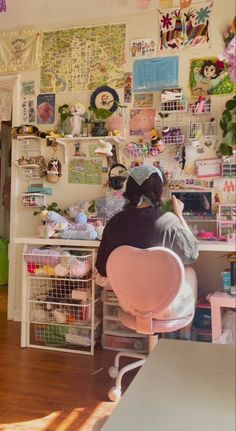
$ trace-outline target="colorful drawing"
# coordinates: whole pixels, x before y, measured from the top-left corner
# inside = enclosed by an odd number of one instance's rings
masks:
[[[5,72],[9,72],[35,69],[40,67],[41,58],[42,38],[42,32],[37,30],[21,30],[23,31],[5,32],[0,33],[0,50],[1,54],[0,59],[0,73]]]
[[[35,81],[31,80],[29,81],[22,81],[21,84],[21,92],[22,96],[26,96],[35,95]]]
[[[134,94],[134,106],[135,108],[139,108],[152,107],[153,105],[153,93],[145,93],[141,94]]]
[[[37,123],[40,124],[53,124],[55,120],[55,94],[39,94],[37,97]]]
[[[231,80],[228,71],[228,65],[215,57],[213,58],[195,59],[191,61],[190,74],[190,87],[193,95],[214,95],[227,94],[232,93],[234,89],[234,85]]]
[[[187,8],[178,8],[165,10],[163,11],[159,10],[159,17],[160,35],[159,48],[161,51],[176,50],[186,47],[197,47],[195,48],[206,47],[209,45],[210,37],[210,33],[209,29],[210,25],[213,2],[207,2],[197,6],[193,5]]]
[[[36,122],[36,115],[35,100],[30,98],[24,97],[22,101],[22,122],[23,124],[34,123]]]
[[[92,159],[86,158],[74,158],[69,161],[68,168],[68,182],[71,183],[96,185],[100,185],[102,182],[102,160],[93,158]]]
[[[44,33],[41,72],[41,93],[56,92],[77,92],[83,90],[92,90],[105,84],[113,88],[123,88],[125,65],[124,54],[125,48],[126,24],[118,24],[116,25],[108,25],[88,27],[73,29]]]
[[[149,38],[144,38],[142,39],[134,39],[130,41],[130,54],[132,58],[139,58],[148,57],[154,55],[155,55],[156,49],[156,43],[153,39]]]
[[[131,72],[127,72],[126,74],[125,72],[124,89],[124,102],[126,103],[130,103],[132,99],[132,74]]]
[[[149,132],[154,128],[155,120],[155,109],[132,109],[130,112],[130,135],[143,135]]]

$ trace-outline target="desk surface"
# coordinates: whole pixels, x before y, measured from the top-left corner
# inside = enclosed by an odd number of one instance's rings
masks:
[[[43,245],[47,244],[56,245],[81,246],[94,248],[98,248],[101,242],[97,240],[92,241],[88,240],[79,240],[55,238],[50,238],[46,239],[37,237],[18,237],[14,239],[14,244],[26,244]],[[199,243],[199,251],[211,251],[226,252],[231,252],[235,251],[235,244],[232,242],[217,241],[213,241],[201,240]]]
[[[197,431],[201,430],[208,431],[235,431],[235,346],[205,343],[168,340],[161,340],[156,346],[105,424],[101,431],[119,431],[123,430],[134,431]]]

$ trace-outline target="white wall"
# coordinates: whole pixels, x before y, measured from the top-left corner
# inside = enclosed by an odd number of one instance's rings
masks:
[[[212,44],[211,48],[198,49],[184,49],[178,53],[180,60],[180,85],[183,89],[186,97],[190,97],[188,82],[189,82],[189,73],[190,59],[200,57],[218,56],[222,51],[224,47],[222,34],[226,26],[230,25],[234,15],[234,0],[215,0],[214,5],[212,25]],[[132,71],[132,62],[129,56],[128,46],[130,39],[148,37],[158,40],[158,11],[148,10],[133,14],[101,19],[66,22],[60,28],[67,28],[73,26],[95,25],[99,24],[116,23],[127,23],[127,37],[126,56],[127,60],[126,71]],[[67,167],[63,165],[63,176],[58,183],[53,186],[54,190],[54,194],[52,200],[58,201],[58,204],[65,207],[79,199],[91,199],[96,197],[103,193],[102,187],[86,186],[81,187],[77,185],[67,183]],[[35,230],[38,220],[26,209],[22,210],[18,202],[12,202],[14,209],[12,216],[16,221],[11,224],[15,226],[12,231],[11,236],[12,241],[14,236],[26,236],[35,234]],[[91,93],[87,92],[77,94],[67,93],[56,94],[57,107],[63,103],[70,103],[77,100],[83,103],[88,107]],[[10,296],[15,298],[14,311],[9,313],[9,317],[19,317],[20,301],[20,287],[19,272],[17,272],[17,278],[12,272],[11,283],[11,289],[15,289],[15,294]],[[215,117],[219,117],[222,111],[227,98],[216,96],[212,98],[213,102],[213,112]],[[40,87],[39,82],[40,75],[38,71],[26,71],[20,74],[20,80],[35,79],[38,92]],[[14,106],[16,110],[13,121],[15,126],[19,125],[20,117],[20,105],[21,101],[18,86],[18,91]],[[207,273],[207,281],[202,280],[204,284],[208,289],[219,287],[219,274],[216,281],[211,279],[212,274]],[[16,195],[24,191],[25,185],[17,181],[13,189]],[[15,250],[12,243],[12,266],[15,262]],[[53,25],[45,27],[43,30],[55,30],[59,28]],[[20,252],[18,250],[16,255],[19,269],[20,265]],[[158,107],[159,95],[155,94],[155,107]],[[16,172],[17,168],[13,168],[14,174],[19,179],[19,172]],[[168,169],[168,162],[165,155],[165,168]],[[176,53],[167,55],[178,55]],[[43,131],[43,126],[39,128]],[[73,147],[69,152],[73,152]],[[48,182],[46,186],[51,186]],[[44,146],[43,151],[46,151]]]

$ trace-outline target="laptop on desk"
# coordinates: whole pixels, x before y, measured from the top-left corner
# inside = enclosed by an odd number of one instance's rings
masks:
[[[171,191],[171,196],[175,195],[177,199],[181,200],[184,204],[183,215],[186,220],[210,220],[214,219],[212,200],[212,191],[186,190],[181,191]]]

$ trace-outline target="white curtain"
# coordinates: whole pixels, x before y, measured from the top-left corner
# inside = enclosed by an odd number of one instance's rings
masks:
[[[1,122],[3,121],[7,121],[11,120],[12,105],[13,99],[13,93],[17,78],[15,77],[9,78],[11,77],[1,77],[0,75],[0,131],[1,129]]]

